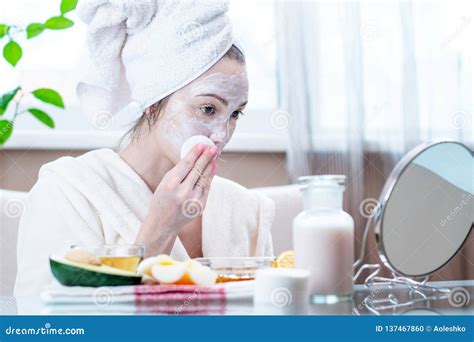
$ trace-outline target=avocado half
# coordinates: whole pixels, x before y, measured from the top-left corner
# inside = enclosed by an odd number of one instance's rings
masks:
[[[57,280],[63,285],[68,286],[84,286],[91,287],[112,286],[137,285],[141,283],[141,276],[135,273],[104,265],[99,266],[79,263],[55,256],[50,256],[50,265],[52,273]]]

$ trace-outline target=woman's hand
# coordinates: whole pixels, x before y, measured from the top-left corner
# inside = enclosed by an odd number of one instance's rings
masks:
[[[162,253],[169,254],[176,238],[181,228],[192,220],[201,215],[206,203],[211,182],[216,172],[216,166],[214,158],[217,152],[217,146],[207,147],[202,144],[198,144],[173,168],[167,172],[154,193],[147,216],[141,227],[135,243],[144,243],[146,247],[146,256],[154,255]]]

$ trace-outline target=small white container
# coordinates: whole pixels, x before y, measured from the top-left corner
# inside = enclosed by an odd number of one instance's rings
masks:
[[[297,269],[268,268],[259,270],[256,273],[254,289],[254,304],[258,312],[265,314],[304,314],[303,310],[307,310],[307,306],[309,302],[308,282],[309,278],[309,273],[307,270]]]
[[[345,175],[324,175],[322,176],[312,176],[300,177],[299,182],[302,187],[304,204],[304,210],[293,220],[293,238],[296,267],[310,271],[309,287],[312,303],[331,303],[352,298],[353,286],[354,238],[354,222],[351,216],[342,210]]]

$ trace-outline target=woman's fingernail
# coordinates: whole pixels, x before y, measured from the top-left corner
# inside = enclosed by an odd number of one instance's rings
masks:
[[[217,146],[213,145],[215,146],[213,146],[210,148],[210,152],[212,155],[216,154],[217,150],[218,150]]]
[[[199,143],[201,144],[198,144],[198,150],[200,154],[203,150],[204,150],[205,146],[203,143]]]

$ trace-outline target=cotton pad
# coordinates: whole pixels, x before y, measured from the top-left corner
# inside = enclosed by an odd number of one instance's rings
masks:
[[[181,160],[193,147],[194,146],[201,143],[209,147],[214,145],[213,141],[207,137],[202,135],[194,135],[196,136],[192,136],[186,140],[183,144],[181,148],[180,155]]]

